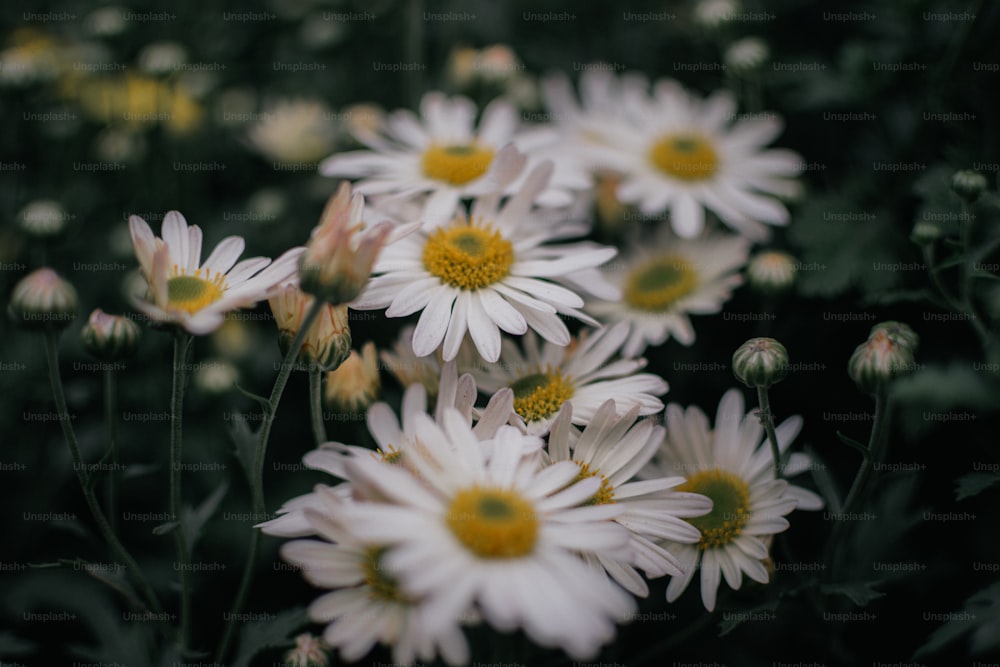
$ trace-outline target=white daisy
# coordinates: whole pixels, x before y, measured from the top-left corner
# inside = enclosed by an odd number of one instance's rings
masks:
[[[667,407],[668,435],[655,462],[647,471],[651,475],[683,475],[687,482],[677,489],[709,496],[714,504],[710,514],[689,520],[703,535],[696,545],[670,543],[668,548],[680,561],[684,575],[673,578],[667,588],[667,601],[674,601],[681,595],[700,568],[702,602],[708,611],[714,610],[721,575],[732,590],[740,588],[743,574],[760,583],[768,583],[768,573],[762,561],[768,558],[769,537],[790,527],[785,516],[795,509],[818,510],[824,503],[815,493],[775,478],[770,446],[763,439],[763,428],[756,413],[745,414],[742,392],[732,388],[723,396],[718,408],[714,432],[710,427],[704,413],[695,406],[684,411],[677,403]],[[785,452],[801,428],[802,418],[794,415],[778,425],[776,431],[780,451]],[[811,461],[806,454],[794,453],[787,459],[786,478],[808,469]]]
[[[637,373],[646,366],[646,359],[626,357],[612,361],[628,338],[630,327],[626,322],[585,333],[574,345],[562,346],[540,342],[531,332],[523,338],[523,351],[511,340],[507,339],[502,342],[501,362],[470,368],[480,390],[491,393],[508,386],[513,391],[515,411],[531,434],[543,435],[565,402],[573,405],[573,424],[586,425],[607,400],[613,398],[620,411],[625,412],[637,406],[639,415],[655,414],[663,409],[663,403],[657,397],[667,392],[668,384],[660,377],[650,373]]]
[[[616,415],[616,401],[609,399],[599,409],[581,434],[571,426],[573,406],[567,402],[556,419],[548,439],[548,451],[551,461],[573,461],[579,468],[579,478],[598,477],[601,481],[600,489],[587,503],[594,505],[616,503],[623,512],[613,520],[630,531],[631,558],[623,560],[599,554],[589,555],[588,559],[597,563],[619,584],[634,594],[643,597],[648,595],[648,586],[637,570],[641,570],[649,577],[684,575],[676,558],[654,541],[667,540],[679,543],[697,543],[701,536],[700,531],[682,518],[702,516],[711,510],[712,504],[707,497],[692,493],[677,492],[675,488],[685,483],[685,478],[678,476],[639,481],[633,478],[656,453],[663,439],[664,429],[649,420],[636,421],[638,406],[621,416]]]
[[[672,227],[681,237],[694,238],[705,226],[705,209],[713,213],[727,225],[749,237],[759,239],[767,236],[767,228],[759,223],[784,226],[790,220],[787,208],[775,198],[795,196],[800,187],[793,179],[801,170],[802,158],[789,150],[763,148],[779,134],[783,125],[774,113],[732,123],[737,105],[729,92],[718,92],[703,100],[685,91],[676,81],[662,80],[654,84],[652,96],[634,86],[623,86],[621,103],[627,112],[625,121],[604,123],[603,146],[595,154],[600,165],[624,175],[617,194],[623,202],[636,205],[647,217],[669,211]]]
[[[500,354],[501,330],[518,336],[530,328],[557,345],[568,345],[571,336],[559,315],[569,315],[590,323],[594,321],[578,310],[584,304],[579,294],[556,283],[564,282],[583,292],[615,294],[615,290],[602,282],[595,268],[615,255],[616,249],[585,242],[553,244],[549,241],[563,238],[567,229],[560,225],[544,226],[531,224],[530,208],[551,179],[552,164],[544,163],[533,169],[521,188],[501,207],[499,192],[476,198],[470,216],[460,215],[447,225],[431,229],[425,228],[384,249],[373,270],[377,275],[351,307],[358,309],[385,309],[388,317],[404,317],[422,310],[413,335],[413,349],[418,358],[429,355],[443,344],[443,359],[454,360],[467,331],[484,360],[496,361]],[[506,182],[523,168],[512,152],[513,161],[503,171],[501,182]],[[591,287],[581,284],[591,279]]]
[[[471,100],[459,96],[448,98],[438,92],[430,92],[422,98],[419,117],[406,109],[389,114],[376,132],[357,131],[355,137],[370,149],[336,154],[321,163],[320,172],[327,176],[358,178],[357,190],[365,194],[390,194],[403,198],[423,197],[423,220],[433,226],[451,220],[461,199],[478,196],[497,188],[494,175],[502,148],[512,143],[532,155],[532,165],[545,158],[555,160],[558,168],[552,180],[539,194],[539,204],[545,206],[563,206],[570,202],[569,190],[589,187],[587,174],[573,162],[547,150],[556,136],[545,128],[518,134],[520,120],[516,107],[506,100],[496,99],[484,109],[479,124],[475,126],[476,108]],[[510,195],[523,184],[516,181],[506,184]]]
[[[421,601],[405,594],[384,562],[386,547],[359,539],[343,525],[342,517],[349,512],[350,503],[321,485],[316,492],[318,502],[303,512],[314,533],[325,540],[295,540],[282,546],[280,552],[284,559],[300,568],[306,580],[319,587],[335,589],[313,601],[308,610],[310,620],[327,625],[322,638],[330,646],[337,647],[344,662],[353,662],[362,658],[378,643],[392,646],[394,662],[410,665],[416,659],[432,661],[439,652],[450,665],[468,662],[469,650],[459,624],[439,625],[432,632],[424,621]]]
[[[162,239],[155,237],[148,224],[139,216],[130,216],[129,225],[135,252],[148,287],[146,296],[134,298],[134,305],[154,320],[179,324],[191,334],[200,335],[209,333],[221,325],[227,312],[250,306],[271,296],[281,284],[289,282],[297,274],[297,261],[304,248],[295,248],[286,252],[273,262],[269,258],[257,257],[237,262],[246,244],[241,237],[233,236],[223,239],[204,262],[199,265],[202,248],[202,230],[196,225],[189,226],[180,212],[170,211],[163,218]]]
[[[352,482],[361,480],[375,488],[390,502],[356,504],[350,508],[351,530],[362,538],[390,545],[385,561],[405,592],[425,601],[427,629],[433,634],[475,609],[496,629],[505,633],[521,627],[538,645],[562,647],[575,659],[589,659],[615,635],[615,623],[624,619],[634,607],[634,600],[601,572],[582,561],[576,552],[600,553],[610,557],[628,558],[629,532],[610,520],[620,513],[616,504],[581,506],[600,489],[601,482],[596,476],[577,481],[580,467],[568,460],[540,468],[536,457],[524,456],[541,442],[506,425],[498,430],[489,460],[461,414],[449,409],[439,425],[424,415],[417,415],[417,438],[421,445],[410,458],[418,476],[402,468],[360,458],[347,462]]]
[[[404,391],[399,417],[387,403],[379,402],[371,405],[366,412],[366,424],[376,444],[377,450],[335,442],[326,443],[303,456],[304,467],[328,473],[340,482],[334,487],[326,487],[346,498],[356,494],[365,495],[370,489],[357,489],[349,483],[342,483],[349,478],[345,462],[356,457],[373,458],[385,463],[408,465],[408,451],[416,446],[416,416],[428,414],[428,394],[423,384],[413,384]],[[467,374],[458,378],[455,363],[446,363],[437,382],[440,389],[436,400],[435,413],[437,419],[441,419],[446,408],[457,410],[469,424],[476,423],[472,430],[480,441],[487,441],[493,438],[498,428],[506,423],[512,413],[513,396],[509,390],[497,392],[485,408],[478,410],[474,408],[477,392],[472,376]],[[304,513],[307,508],[319,506],[320,498],[315,491],[289,500],[278,510],[276,518],[257,525],[265,534],[282,537],[300,537],[315,534]]]
[[[661,345],[672,336],[684,345],[690,346],[695,340],[695,333],[688,314],[716,314],[743,279],[739,272],[747,261],[751,242],[736,235],[707,235],[697,239],[679,239],[665,229],[653,242],[641,243],[634,240],[622,260],[604,267],[605,276],[622,289],[622,300],[588,301],[587,310],[604,321],[630,323],[630,334],[623,350],[624,356],[633,356],[641,353],[647,345]]]

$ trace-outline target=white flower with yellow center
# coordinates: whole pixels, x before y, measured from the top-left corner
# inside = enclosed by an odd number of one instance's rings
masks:
[[[408,451],[416,446],[416,416],[428,414],[428,394],[423,384],[413,384],[404,391],[399,417],[387,403],[379,402],[371,405],[366,412],[366,425],[376,445],[376,450],[334,442],[326,443],[304,455],[302,460],[305,467],[327,473],[341,482],[335,487],[326,487],[346,498],[355,495],[364,496],[370,489],[352,487],[351,483],[342,483],[349,478],[345,462],[355,457],[372,458],[386,464],[408,466]],[[434,413],[437,419],[441,419],[445,409],[457,410],[466,420],[469,425],[476,422],[472,430],[478,439],[484,443],[491,441],[499,427],[506,424],[512,413],[512,395],[509,390],[497,392],[484,409],[476,410],[474,406],[478,394],[471,374],[458,377],[455,362],[445,364],[436,383],[439,387]],[[316,507],[319,499],[316,491],[288,500],[277,512],[277,518],[257,525],[266,534],[283,537],[300,537],[315,534],[305,517],[304,510],[310,507]]]
[[[622,415],[616,415],[615,401],[609,399],[599,409],[581,434],[571,426],[573,406],[568,403],[554,423],[548,439],[548,452],[552,462],[571,461],[578,466],[580,479],[595,477],[601,480],[600,489],[586,503],[592,505],[617,504],[623,512],[612,520],[629,530],[632,554],[625,560],[598,554],[587,556],[607,572],[609,576],[633,594],[644,597],[648,595],[648,586],[637,570],[652,578],[667,575],[680,576],[684,574],[676,557],[655,542],[665,540],[688,544],[697,543],[702,534],[683,517],[698,517],[710,511],[712,504],[706,496],[676,491],[686,481],[680,476],[638,480],[634,477],[653,457],[663,439],[664,429],[648,419],[636,422],[637,407]]]
[[[624,620],[634,607],[634,601],[599,570],[587,565],[576,553],[583,552],[627,559],[630,532],[610,520],[620,513],[616,504],[583,505],[600,490],[601,481],[596,476],[578,480],[579,466],[566,460],[540,468],[537,457],[525,456],[541,442],[507,425],[499,428],[488,459],[463,417],[454,410],[446,410],[440,424],[423,415],[417,415],[417,439],[421,446],[408,452],[410,463],[417,472],[360,458],[347,462],[352,483],[362,483],[377,489],[387,502],[358,502],[349,509],[350,529],[361,538],[389,546],[385,561],[405,593],[423,600],[427,629],[434,635],[476,609],[488,623],[503,633],[522,628],[530,639],[545,647],[561,647],[575,659],[593,659],[600,647],[615,636],[615,623]]]
[[[768,573],[762,561],[768,558],[769,537],[787,529],[790,525],[784,517],[795,509],[816,510],[822,508],[823,501],[812,491],[775,479],[770,447],[763,439],[763,428],[756,413],[745,414],[742,393],[736,388],[725,393],[720,402],[713,432],[704,413],[695,406],[685,410],[675,403],[667,407],[667,437],[654,463],[644,471],[650,475],[682,475],[687,481],[676,490],[706,495],[714,502],[710,513],[689,520],[703,535],[697,544],[669,544],[668,548],[679,560],[684,574],[673,578],[667,588],[667,601],[674,601],[681,595],[699,569],[702,601],[707,610],[713,611],[721,578],[734,590],[740,588],[743,574],[760,583],[768,583]],[[794,415],[775,427],[781,453],[786,451],[802,427],[802,418]],[[792,453],[783,472],[788,477],[801,473],[812,463],[806,454]]]
[[[523,351],[511,340],[503,340],[501,362],[471,368],[479,389],[490,394],[506,386],[513,390],[515,411],[531,434],[542,436],[565,403],[572,404],[573,424],[586,425],[608,399],[614,399],[620,411],[626,412],[636,406],[643,417],[663,410],[663,403],[657,397],[667,392],[668,384],[657,375],[637,372],[647,364],[643,358],[623,358],[612,360],[629,337],[629,324],[620,323],[595,331],[589,331],[574,344],[563,346],[540,342],[531,332],[523,338]]]
[[[677,234],[687,239],[697,236],[705,226],[705,210],[713,212],[722,222],[750,238],[760,239],[768,235],[766,225],[785,225],[789,219],[787,208],[775,198],[796,196],[800,187],[794,179],[802,169],[802,158],[788,150],[764,148],[781,132],[782,123],[774,113],[732,123],[737,105],[729,92],[718,92],[703,100],[689,93],[674,81],[662,80],[654,84],[652,96],[637,87],[623,86],[621,103],[626,112],[624,121],[605,124],[603,147],[592,155],[599,166],[623,174],[617,193],[622,202],[636,205],[644,215],[653,216],[669,211],[671,224]]]
[[[695,341],[695,333],[688,314],[702,315],[718,313],[733,291],[744,280],[739,272],[747,262],[750,242],[736,235],[710,235],[690,240],[677,238],[666,232],[650,243],[633,242],[622,261],[610,264],[603,269],[606,277],[621,288],[622,299],[587,302],[588,311],[606,322],[627,322],[630,326],[630,333],[623,349],[624,356],[637,356],[648,346],[661,345],[671,337],[687,347]]]
[[[548,243],[565,237],[567,227],[557,224],[545,226],[534,224],[530,213],[532,205],[551,180],[552,165],[546,162],[533,169],[520,190],[501,207],[498,192],[475,199],[470,216],[460,215],[449,224],[434,228],[425,228],[384,249],[372,271],[377,275],[351,307],[357,309],[386,309],[387,317],[403,317],[422,311],[413,334],[413,352],[421,358],[441,347],[444,361],[454,360],[467,331],[481,356],[492,363],[500,357],[501,331],[521,336],[530,328],[558,346],[570,343],[569,331],[559,315],[568,315],[593,323],[579,308],[584,304],[577,291],[594,294],[616,294],[593,270],[616,254],[616,249],[589,243]],[[521,166],[513,153],[513,160],[502,176],[506,179],[514,178]]]
[[[129,225],[135,252],[148,288],[146,295],[134,298],[134,305],[155,321],[175,323],[196,336],[210,333],[222,324],[226,313],[244,307],[249,307],[275,293],[279,285],[289,282],[296,275],[298,258],[304,248],[295,248],[286,252],[273,262],[269,258],[257,257],[237,262],[246,244],[240,236],[223,238],[204,262],[200,262],[202,246],[202,230],[196,225],[189,226],[183,216],[175,210],[164,215],[161,238],[155,237],[148,224],[138,216],[130,216]]]
[[[304,511],[304,517],[315,534],[324,540],[296,540],[282,546],[281,554],[284,559],[300,568],[305,579],[316,586],[333,590],[316,599],[308,609],[310,620],[327,625],[322,638],[329,646],[338,648],[342,659],[349,663],[361,659],[378,643],[392,646],[394,662],[407,665],[417,660],[432,661],[439,652],[450,665],[468,662],[469,650],[459,623],[439,626],[431,633],[423,619],[422,602],[402,590],[396,577],[385,567],[386,546],[358,539],[343,523],[342,517],[350,511],[350,503],[329,489],[317,486],[316,503]]]
[[[559,165],[554,177],[539,196],[539,205],[562,206],[571,202],[569,191],[586,188],[590,184],[585,172],[569,160],[555,154],[544,155],[556,136],[544,129],[518,134],[519,118],[516,107],[506,100],[496,99],[485,108],[477,127],[475,122],[477,110],[472,100],[458,96],[449,98],[438,92],[430,92],[422,98],[419,117],[408,110],[399,110],[387,116],[375,132],[365,131],[355,132],[356,138],[370,149],[336,154],[321,163],[320,172],[326,176],[360,178],[355,190],[367,195],[390,194],[403,198],[423,197],[423,220],[432,227],[451,220],[461,199],[474,197],[496,189],[494,174],[502,148],[512,143],[531,154],[532,163],[548,157]],[[507,184],[507,194],[513,193],[523,183],[517,181]]]

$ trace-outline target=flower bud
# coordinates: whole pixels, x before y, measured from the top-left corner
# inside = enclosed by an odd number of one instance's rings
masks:
[[[942,235],[941,228],[934,222],[923,220],[915,222],[911,232],[911,240],[915,243],[922,246],[931,244],[938,240]]]
[[[869,338],[873,336],[879,331],[885,331],[889,336],[892,341],[905,347],[909,348],[911,352],[915,351],[919,342],[919,336],[906,324],[894,321],[887,321],[875,325],[870,331]]]
[[[973,202],[987,189],[988,185],[987,179],[983,175],[971,170],[960,170],[953,175],[952,182],[952,187],[955,192],[969,203]]]
[[[99,359],[109,361],[116,361],[131,358],[135,353],[141,333],[139,326],[133,321],[125,317],[110,315],[99,309],[95,309],[91,314],[86,325],[82,328],[81,337],[84,348],[93,356]]]
[[[766,388],[783,380],[787,374],[789,361],[786,348],[779,342],[772,338],[754,338],[747,341],[737,349],[733,356],[732,362],[734,375],[744,384],[751,388]]]
[[[47,200],[37,200],[26,205],[19,213],[18,217],[21,228],[30,234],[39,237],[50,237],[59,234],[64,228],[68,216],[58,202]]]
[[[362,232],[364,202],[361,195],[351,195],[350,186],[345,183],[329,201],[321,217],[320,223],[315,229],[304,253],[300,256],[299,265],[300,288],[304,292],[335,304],[348,303],[357,297],[369,279],[375,260],[390,233],[391,223],[382,223]]]
[[[770,55],[769,47],[765,41],[756,37],[747,37],[734,42],[725,50],[724,57],[725,64],[737,73],[745,73],[759,69],[767,60]]]
[[[307,367],[314,365],[325,371],[333,370],[343,362],[350,352],[352,339],[348,321],[347,306],[325,303],[306,335],[295,361]],[[305,294],[293,285],[289,285],[268,301],[279,329],[279,345],[283,354],[287,354],[302,325],[304,319],[315,298]]]
[[[715,29],[728,22],[732,21],[734,17],[740,10],[739,4],[734,0],[700,0],[694,8],[694,19],[696,23],[707,29]]]
[[[308,633],[298,635],[295,639],[296,646],[285,655],[284,663],[290,667],[327,667],[329,660],[327,654],[329,647],[323,640]]]
[[[335,370],[327,373],[324,397],[327,407],[343,411],[359,411],[368,407],[377,397],[381,386],[376,351],[373,342],[368,342],[363,346],[361,355],[352,349],[349,357]]]
[[[787,291],[793,286],[797,272],[797,260],[787,253],[776,251],[766,251],[757,254],[751,259],[747,267],[747,277],[749,285],[756,291],[767,296],[776,295]]]
[[[8,308],[8,316],[25,328],[39,330],[48,328],[59,329],[65,328],[76,316],[75,312],[78,304],[77,293],[73,286],[50,268],[41,268],[31,273],[16,284],[12,292]]]
[[[894,333],[878,324],[873,330],[867,341],[856,348],[848,363],[848,371],[850,376],[862,390],[871,393],[876,393],[894,378],[912,371],[914,363],[913,349],[907,341],[905,334]]]

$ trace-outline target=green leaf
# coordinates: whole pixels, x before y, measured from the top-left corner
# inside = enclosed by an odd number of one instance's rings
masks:
[[[239,647],[233,667],[248,667],[251,659],[261,651],[270,648],[288,646],[294,643],[293,635],[309,622],[304,608],[294,608],[280,613],[268,620],[249,622],[240,631]]]
[[[867,606],[871,601],[885,595],[884,593],[874,590],[874,586],[883,582],[877,580],[875,581],[849,582],[826,584],[820,586],[820,592],[830,595],[844,595],[857,605],[863,607]]]
[[[780,600],[775,598],[766,601],[753,607],[741,610],[731,610],[723,614],[723,619],[719,625],[719,637],[727,635],[745,622],[754,621],[770,618],[774,618],[773,613],[779,605]]]
[[[152,529],[152,533],[155,535],[163,535],[168,534],[172,531],[179,525],[179,521],[171,521],[157,526]]]
[[[234,386],[237,391],[244,396],[249,398],[260,404],[265,413],[265,414],[271,409],[270,400],[266,397],[256,394],[245,389],[240,386],[239,383],[234,383]]]
[[[971,633],[969,651],[975,655],[993,653],[1000,648],[1000,582],[996,582],[972,595],[966,601],[962,610],[945,615],[945,623],[934,631],[929,638],[914,654],[914,658],[921,658],[937,651],[966,634]]]
[[[228,483],[223,483],[214,491],[196,508],[185,506],[182,511],[182,519],[181,523],[189,553],[193,553],[195,543],[201,536],[203,527],[216,511],[228,489]]]
[[[976,496],[995,484],[1000,483],[1000,472],[987,473],[975,472],[964,475],[956,480],[956,500],[962,500]]]
[[[229,422],[229,434],[235,446],[234,453],[237,460],[245,472],[248,484],[252,484],[258,438],[256,434],[244,420]]]

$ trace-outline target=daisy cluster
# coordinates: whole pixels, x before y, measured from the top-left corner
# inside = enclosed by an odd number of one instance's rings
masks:
[[[636,598],[650,596],[648,579],[670,576],[666,599],[673,602],[698,575],[703,606],[713,611],[721,579],[737,590],[744,577],[767,584],[770,537],[787,529],[789,512],[822,507],[820,497],[779,477],[758,418],[745,412],[741,393],[734,388],[722,397],[713,429],[700,409],[670,404],[662,421],[667,381],[647,370],[643,352],[672,338],[687,346],[696,340],[689,314],[716,314],[740,282],[751,246],[789,218],[780,197],[795,195],[799,158],[787,151],[764,148],[781,130],[776,117],[734,122],[735,102],[726,92],[701,100],[675,83],[594,70],[582,77],[579,102],[565,76],[550,76],[544,90],[554,123],[524,127],[513,104],[499,97],[480,112],[469,99],[428,92],[417,114],[403,109],[356,128],[363,150],[334,154],[319,165],[323,175],[357,180],[342,183],[305,248],[293,248],[277,259],[240,259],[242,239],[226,238],[201,262],[201,230],[171,211],[158,238],[140,217],[129,222],[144,281],[134,299],[147,316],[202,335],[218,327],[226,312],[269,298],[285,349],[300,343],[298,362],[328,370],[325,395],[339,408],[363,409],[376,448],[329,441],[306,455],[303,463],[334,478],[282,506],[278,518],[259,525],[265,533],[292,539],[280,551],[313,585],[330,590],[308,608],[311,620],[327,625],[322,640],[349,660],[361,659],[378,643],[389,645],[400,663],[441,658],[454,665],[471,660],[464,628],[485,623],[503,633],[519,629],[541,646],[562,648],[575,659],[592,659],[636,610]],[[387,318],[413,318],[381,358],[404,387],[400,418],[387,403],[373,403],[380,384],[374,346],[351,353],[347,309],[383,311]],[[653,224],[618,247],[593,242],[591,212],[604,196]],[[801,427],[795,416],[776,427],[778,450],[784,453]],[[787,478],[809,467],[805,454],[789,454],[781,464]]]
[[[799,159],[788,151],[764,148],[782,129],[775,116],[734,122],[735,102],[726,92],[701,99],[675,83],[594,70],[583,76],[579,101],[565,76],[552,75],[544,86],[552,124],[525,127],[513,104],[499,97],[479,112],[469,99],[428,92],[418,110],[388,113],[355,133],[362,150],[335,154],[319,164],[322,175],[356,180],[323,215],[341,221],[314,234],[297,273],[304,291],[340,303],[323,289],[340,284],[352,257],[351,233],[373,215],[388,221],[365,233],[379,253],[368,253],[368,282],[347,271],[360,291],[347,305],[354,310],[382,310],[387,318],[411,318],[381,359],[405,389],[399,417],[388,403],[371,403],[379,382],[374,350],[330,373],[325,382],[340,406],[367,407],[366,423],[377,448],[328,441],[304,457],[305,466],[330,474],[332,481],[287,502],[262,531],[289,539],[280,552],[313,585],[330,590],[309,606],[310,619],[327,626],[322,639],[346,660],[358,660],[379,643],[391,646],[398,663],[436,659],[462,665],[471,659],[464,628],[486,624],[501,632],[521,630],[538,645],[563,649],[575,659],[592,659],[650,593],[649,578],[672,577],[665,597],[674,602],[698,575],[704,608],[714,610],[721,581],[738,590],[744,577],[767,584],[770,539],[790,526],[785,517],[795,509],[819,509],[823,502],[813,493],[779,478],[758,417],[747,413],[736,388],[723,395],[713,428],[700,408],[669,405],[662,426],[667,381],[647,370],[643,352],[672,338],[687,346],[696,340],[690,316],[717,313],[741,280],[751,247],[789,219],[781,198],[796,194]],[[624,251],[589,240],[602,192],[652,227],[624,241]],[[776,427],[779,451],[786,451],[802,425],[795,416]],[[810,466],[805,454],[789,454],[782,464],[787,478]]]

